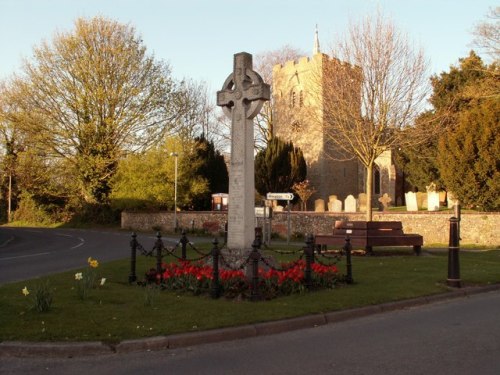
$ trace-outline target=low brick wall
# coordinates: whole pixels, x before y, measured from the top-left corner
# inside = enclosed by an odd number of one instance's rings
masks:
[[[426,212],[374,212],[373,221],[402,221],[404,233],[418,233],[424,237],[424,245],[437,244],[448,244],[449,238],[449,218],[454,215],[452,211]],[[460,228],[461,232],[461,244],[475,244],[495,247],[500,245],[500,212],[493,213],[462,213]],[[291,234],[331,234],[335,220],[365,220],[365,213],[341,213],[291,212],[290,216],[291,228]],[[145,231],[159,230],[169,232],[174,230],[174,212],[143,213],[129,212],[122,212],[121,227],[125,229]],[[227,216],[227,212],[206,212],[185,211],[176,213],[179,227],[187,229],[205,230],[209,233],[223,233]],[[286,237],[287,229],[287,212],[274,212],[272,222],[272,231]],[[261,225],[261,218],[255,225]]]

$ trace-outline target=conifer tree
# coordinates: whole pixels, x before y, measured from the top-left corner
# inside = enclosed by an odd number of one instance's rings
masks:
[[[255,160],[255,186],[258,193],[265,196],[268,192],[290,192],[294,183],[302,181],[306,178],[307,169],[304,157],[302,151],[298,148],[294,146],[292,142],[285,142],[277,137],[273,137],[269,142],[266,149],[257,154]]]

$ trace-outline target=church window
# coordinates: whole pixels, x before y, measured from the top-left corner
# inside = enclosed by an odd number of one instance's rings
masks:
[[[374,194],[380,194],[381,188],[381,175],[379,169],[376,167],[374,167],[373,180],[373,190]]]
[[[303,105],[303,93],[302,89],[299,93],[299,107],[302,107]]]
[[[291,101],[290,105],[293,109],[296,105],[296,93],[297,92],[293,91],[291,93]]]

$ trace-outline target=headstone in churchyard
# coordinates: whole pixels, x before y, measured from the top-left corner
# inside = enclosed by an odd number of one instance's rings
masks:
[[[328,205],[328,210],[331,212],[342,212],[342,201],[336,199],[334,200],[329,202]]]
[[[451,209],[460,202],[455,198],[452,192],[447,192],[447,206],[450,210]]]
[[[405,194],[405,198],[407,211],[418,211],[418,207],[417,202],[416,193],[412,192],[408,192],[406,193]]]
[[[254,221],[254,146],[253,119],[260,111],[265,101],[270,100],[270,86],[264,82],[260,75],[252,69],[252,55],[244,52],[234,54],[233,71],[227,78],[221,90],[217,92],[217,105],[222,107],[223,111],[231,120],[231,153],[229,175],[228,222],[228,234],[227,245],[228,249],[243,252],[250,249],[255,236]]]
[[[345,212],[357,212],[357,202],[353,195],[348,195],[346,199],[344,201],[344,208]]]
[[[439,197],[440,205],[445,205],[446,203],[446,195],[447,197],[446,191],[439,191]]]
[[[358,203],[359,211],[364,212],[366,212],[367,208],[367,197],[366,193],[360,193],[358,196]]]
[[[314,201],[315,205],[315,212],[325,212],[325,201],[322,199],[317,199]]]
[[[427,193],[422,192],[418,192],[416,193],[417,205],[419,209],[427,209]]]
[[[333,202],[333,201],[337,200],[337,195],[330,195],[329,198],[329,202]]]
[[[384,193],[383,196],[378,199],[378,200],[382,205],[383,211],[386,211],[390,205],[390,203],[392,200],[387,193]]]
[[[427,207],[428,211],[439,211],[440,204],[440,200],[439,193],[435,191],[428,191],[427,194]]]

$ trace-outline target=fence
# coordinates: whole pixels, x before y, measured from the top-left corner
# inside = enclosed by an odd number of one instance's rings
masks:
[[[178,260],[185,262],[207,261],[211,257],[212,268],[210,294],[212,298],[219,298],[221,294],[220,275],[220,265],[224,270],[241,271],[248,267],[250,271],[249,283],[251,292],[250,297],[251,302],[263,299],[259,289],[260,283],[259,266],[260,262],[275,272],[283,272],[292,269],[305,260],[303,275],[305,290],[311,290],[313,286],[313,273],[319,270],[318,266],[329,267],[336,263],[339,257],[323,253],[315,246],[313,235],[308,235],[302,249],[294,251],[286,251],[270,250],[283,255],[300,254],[297,259],[285,267],[276,265],[261,253],[261,240],[258,234],[252,244],[252,250],[246,258],[236,263],[227,259],[227,255],[222,250],[226,244],[220,247],[217,239],[213,239],[211,252],[205,253],[200,251],[188,239],[185,231],[183,231],[180,240],[170,249],[164,245],[160,231],[157,234],[155,244],[149,252],[137,241],[137,236],[134,232],[130,243],[131,251],[131,267],[128,279],[130,284],[137,281],[136,270],[136,258],[138,250],[143,256],[156,256],[156,276],[159,282],[163,283],[163,258],[170,256]],[[351,247],[349,238],[346,238],[346,242],[343,248],[343,252],[346,256],[346,274],[343,279],[347,283],[352,283]],[[197,258],[187,259],[187,245],[199,255]],[[180,256],[175,253],[180,247],[181,251]]]

